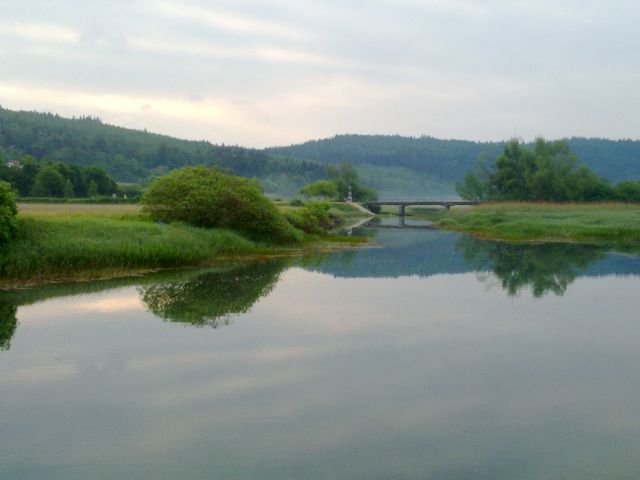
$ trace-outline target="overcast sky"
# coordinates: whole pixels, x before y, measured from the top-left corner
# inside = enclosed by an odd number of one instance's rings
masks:
[[[280,145],[344,133],[370,133],[416,135],[483,140],[535,137],[591,136],[639,139],[640,132],[640,0],[411,0],[349,1],[265,0],[261,1],[79,0],[0,0],[0,105],[6,108],[56,112],[62,115],[95,115],[110,123],[218,143],[258,146]]]

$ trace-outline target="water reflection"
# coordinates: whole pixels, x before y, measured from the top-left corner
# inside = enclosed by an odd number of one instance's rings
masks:
[[[17,306],[8,301],[0,301],[0,351],[5,350],[9,350],[10,346],[10,342],[17,328]]]
[[[587,245],[563,244],[513,244],[501,242],[482,241],[468,236],[463,236],[458,239],[456,247],[462,251],[466,262],[474,270],[479,271],[490,270],[500,281],[503,289],[513,296],[526,289],[530,289],[534,296],[538,298],[550,292],[560,296],[564,294],[570,284],[592,263],[603,258],[606,253],[602,247]]]
[[[536,299],[550,293],[563,296],[569,286],[577,277],[588,276],[640,274],[640,257],[610,253],[606,247],[582,244],[517,244],[481,240],[460,234],[435,230],[425,222],[409,220],[403,223],[393,219],[375,220],[360,228],[355,233],[369,237],[379,244],[379,248],[370,248],[328,255],[314,262],[307,261],[303,266],[311,270],[330,274],[337,278],[398,278],[408,276],[423,278],[442,274],[483,273],[477,277],[485,281],[490,278],[497,278],[505,291],[512,296],[529,289]]]
[[[528,290],[537,298],[552,293],[559,296],[564,294],[577,277],[628,274],[640,275],[640,257],[608,253],[604,247],[572,244],[513,244],[479,240],[456,233],[435,231],[423,223],[408,220],[403,226],[392,220],[376,220],[359,229],[356,234],[371,237],[375,246],[293,259],[281,259],[201,270],[168,271],[142,277],[123,278],[105,281],[70,284],[57,284],[0,293],[0,351],[9,349],[18,324],[17,308],[57,297],[98,292],[111,289],[135,286],[144,306],[157,317],[173,322],[216,328],[229,324],[233,315],[245,313],[261,298],[269,294],[286,268],[296,265],[308,271],[326,273],[338,278],[390,278],[413,277],[424,278],[445,274],[482,273],[476,277],[483,281],[494,277],[511,297]]]
[[[382,246],[316,259],[278,261],[225,268],[177,271],[130,279],[0,292],[4,345],[11,341],[11,350],[0,355],[0,432],[2,478],[134,478],[317,479],[440,478],[466,480],[638,478],[640,470],[640,381],[636,368],[640,361],[639,276],[615,276],[610,273],[640,273],[639,258],[583,250],[578,246],[547,250],[460,241],[459,235],[425,231],[383,229],[375,233]],[[508,297],[509,286],[548,292],[565,289],[575,277],[570,296]],[[476,279],[480,268],[490,276],[521,279],[489,290]],[[239,312],[244,312],[229,329],[190,328],[194,325],[219,326]],[[336,278],[313,271],[325,269],[349,278]],[[187,322],[187,329],[159,320]]]
[[[230,324],[232,315],[247,312],[258,299],[268,294],[277,282],[281,273],[287,264],[284,260],[253,263],[228,270],[220,271],[208,271],[189,278],[174,281],[170,280],[139,287],[139,291],[143,301],[152,313],[161,318],[174,322],[188,323],[199,327],[206,326],[216,328]]]
[[[18,325],[17,314],[19,307],[32,305],[53,298],[95,293],[134,286],[148,310],[158,317],[169,321],[216,328],[230,324],[232,315],[246,313],[258,299],[268,295],[279,279],[281,272],[291,263],[287,258],[221,267],[215,269],[170,271],[139,277],[121,278],[103,281],[79,283],[46,285],[39,287],[0,292],[0,351],[9,350]]]

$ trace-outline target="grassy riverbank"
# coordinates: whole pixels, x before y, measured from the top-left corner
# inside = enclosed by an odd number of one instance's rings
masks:
[[[437,226],[443,229],[467,232],[483,238],[513,241],[569,241],[612,244],[633,248],[640,248],[640,206],[636,205],[613,203],[586,204],[522,203],[493,203],[470,208],[454,208],[449,211],[435,211],[417,210],[415,215],[428,217]]]
[[[228,230],[199,228],[179,223],[159,224],[143,217],[138,205],[21,204],[19,208],[17,237],[0,248],[0,288],[9,286],[61,279],[105,278],[139,270],[208,264],[222,257],[244,256],[287,253],[293,250],[292,246],[283,247],[265,246],[251,241],[238,234]],[[295,247],[296,249],[317,248],[325,242],[321,240]]]

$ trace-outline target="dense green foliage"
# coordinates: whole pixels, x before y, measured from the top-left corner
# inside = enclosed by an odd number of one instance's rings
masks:
[[[336,200],[339,199],[339,193],[338,188],[335,182],[331,180],[318,180],[307,185],[300,189],[299,193],[308,198],[314,197],[318,197],[326,199]]]
[[[314,202],[310,201],[305,203],[302,207],[286,212],[286,218],[293,226],[307,234],[316,235],[321,235],[336,227],[342,222],[342,218],[339,214],[332,212],[329,203],[325,202]]]
[[[11,187],[8,183],[0,181],[0,244],[12,238],[15,232],[16,226],[16,222],[17,208],[15,200],[15,194],[12,192]]]
[[[290,225],[271,200],[265,197],[253,181],[226,174],[214,168],[199,166],[179,169],[166,176],[158,178],[147,189],[142,199],[144,209],[153,219],[165,222],[181,221],[194,226],[212,228],[226,228],[241,232],[252,239],[265,242],[285,243],[300,240],[300,234]]]
[[[8,162],[0,154],[0,180],[7,182],[22,197],[39,197],[78,198],[111,195],[115,193],[121,196],[126,193],[135,194],[129,187],[119,187],[113,179],[103,170],[97,167],[79,167],[75,165],[68,165],[58,162],[41,162],[32,156],[26,155]]]
[[[66,119],[56,115],[31,112],[16,112],[0,108],[0,151],[9,160],[17,159],[26,154],[49,161],[86,167],[96,166],[102,168],[117,180],[123,182],[136,182],[151,176],[163,175],[174,169],[189,165],[204,165],[221,167],[236,175],[260,178],[267,191],[293,193],[303,185],[324,176],[324,166],[311,162],[302,162],[256,150],[233,146],[219,146],[203,141],[188,141],[142,131],[116,127],[102,123],[98,118],[85,117],[76,119]]]
[[[482,164],[477,165],[474,171],[467,172],[464,182],[457,185],[457,191],[463,198],[472,199],[555,201],[600,201],[611,200],[640,201],[640,182],[625,182],[620,187],[612,188],[607,179],[598,176],[585,166],[579,166],[577,158],[571,151],[567,143],[563,141],[549,142],[538,138],[531,149],[517,140],[512,140],[505,145],[504,151],[489,168]]]

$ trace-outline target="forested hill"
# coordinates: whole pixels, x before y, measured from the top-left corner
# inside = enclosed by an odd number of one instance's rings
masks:
[[[302,159],[330,163],[344,161],[348,161],[357,166],[368,165],[379,167],[400,167],[421,174],[426,174],[444,181],[454,182],[462,179],[466,171],[472,167],[479,155],[486,154],[491,161],[500,154],[504,146],[504,142],[477,142],[461,140],[444,140],[426,136],[420,137],[412,137],[373,135],[338,135],[328,139],[316,140],[293,146],[271,148],[266,151]],[[615,182],[630,179],[640,179],[640,141],[576,138],[567,140],[570,147],[582,162],[590,167],[597,173]]]
[[[143,131],[117,127],[103,123],[97,118],[87,117],[68,119],[52,114],[8,110],[0,107],[0,154],[9,161],[27,154],[42,160],[48,160],[81,166],[99,166],[120,182],[135,182],[151,176],[163,174],[186,165],[214,165],[222,167],[237,175],[260,178],[268,191],[279,192],[294,192],[304,184],[324,176],[324,166],[313,162],[303,162],[258,150],[232,146],[219,146],[203,141],[189,141]]]

